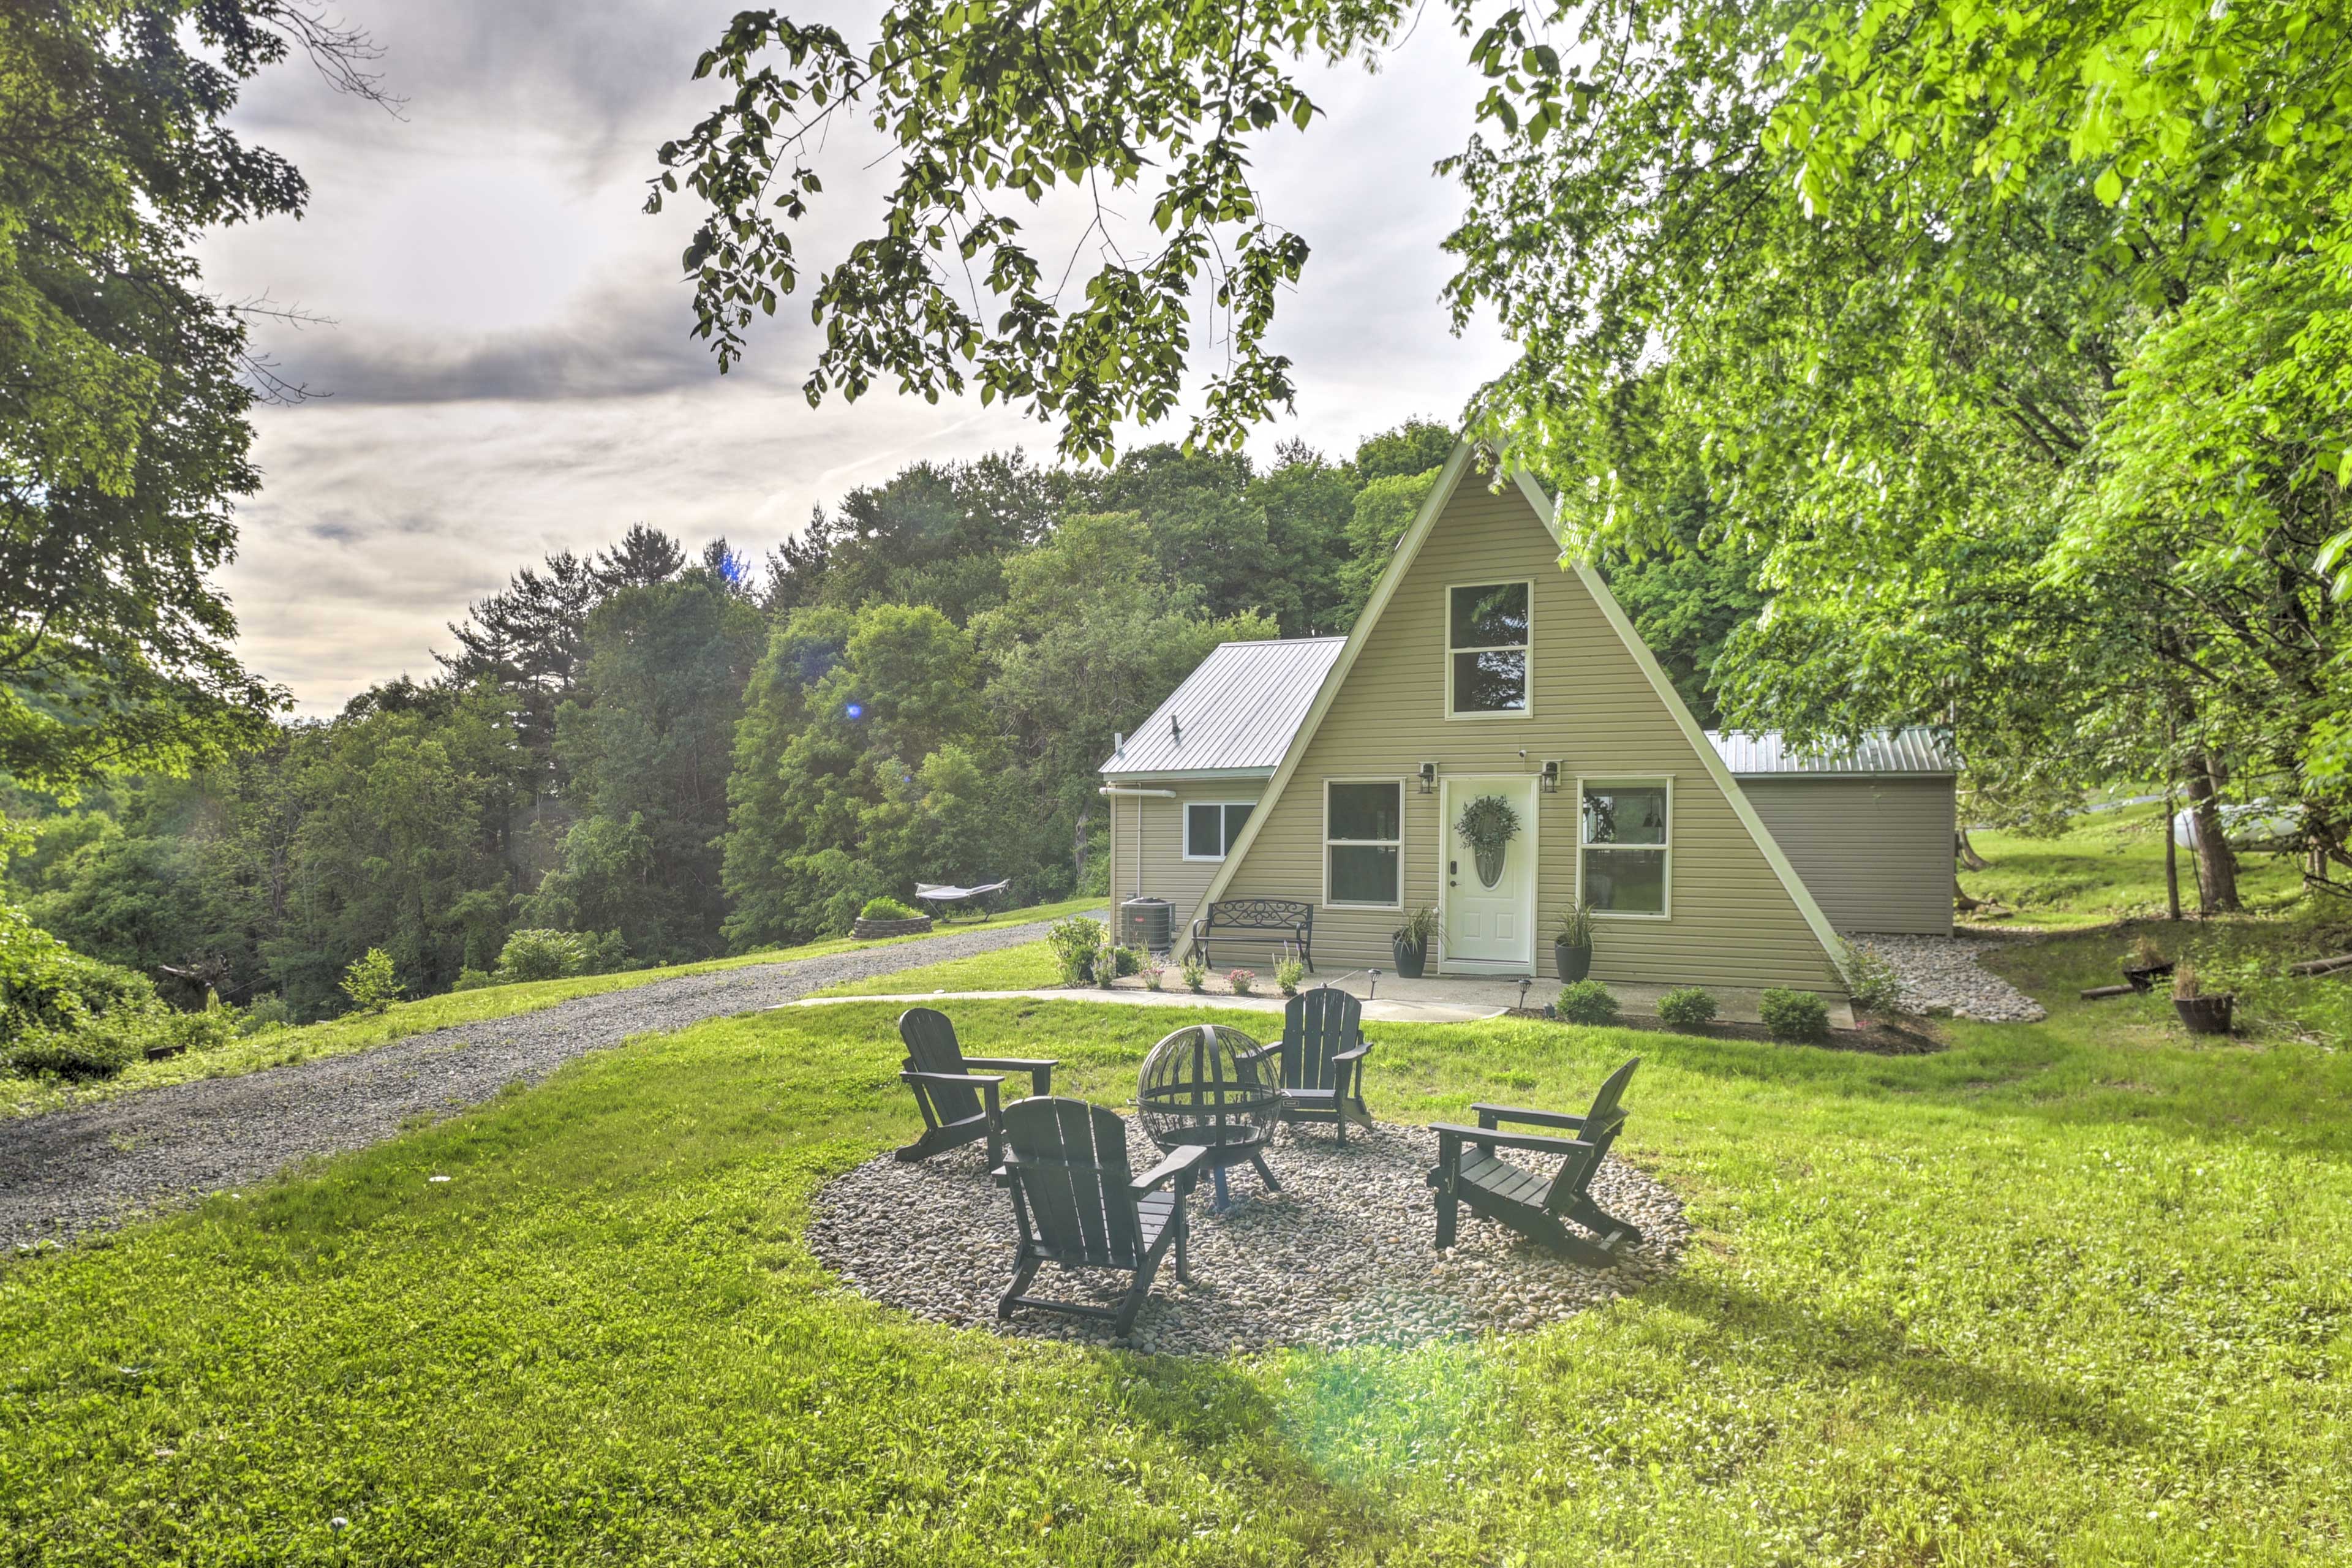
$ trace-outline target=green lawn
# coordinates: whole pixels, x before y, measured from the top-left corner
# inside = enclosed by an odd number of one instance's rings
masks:
[[[1643,1055],[1622,1150],[1686,1194],[1698,1232],[1683,1273],[1641,1296],[1538,1333],[1465,1345],[1192,1363],[1024,1342],[913,1322],[835,1289],[800,1240],[811,1193],[831,1174],[910,1133],[890,1005],[774,1011],[584,1058],[541,1087],[237,1199],[0,1271],[0,1561],[27,1563],[677,1563],[1721,1564],[2299,1563],[2347,1560],[2352,1477],[2352,1056],[2286,1038],[2210,1047],[2054,996],[2045,1026],[1954,1026],[1951,1051],[1901,1058],[1517,1023],[1380,1029],[1368,1089],[1384,1118],[1454,1116],[1482,1097],[1573,1108],[1626,1053]],[[1068,1091],[1123,1100],[1141,1051],[1176,1018],[1059,1001],[957,1007],[974,1050],[1061,1056]]]
[[[1988,923],[2050,931],[2103,925],[2124,920],[2161,917],[2167,910],[2163,808],[2159,803],[2086,814],[2072,818],[2067,832],[2056,838],[2035,838],[1989,830],[1971,831],[1970,841],[1990,868],[1960,873],[1960,883],[1972,897],[1997,901],[2014,913],[2012,918]],[[2240,858],[2240,890],[2250,910],[2278,910],[2293,903],[2302,892],[2295,858],[2249,853]],[[2185,910],[2194,913],[2198,903],[2193,855],[2183,849],[2178,861]]]
[[[316,1058],[345,1054],[441,1028],[537,1011],[579,997],[621,990],[677,977],[883,946],[918,944],[941,935],[1062,917],[1099,908],[1098,895],[941,926],[934,933],[865,942],[845,938],[704,962],[546,981],[497,985],[397,1004],[381,1014],[358,1015],[242,1037],[211,1051],[158,1062],[137,1062],[114,1079],[84,1084],[0,1078],[0,1118],[33,1114],[194,1079],[230,1076]]]

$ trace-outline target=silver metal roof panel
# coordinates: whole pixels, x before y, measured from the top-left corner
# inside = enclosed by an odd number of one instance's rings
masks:
[[[1940,732],[1924,727],[1869,732],[1853,748],[1803,753],[1791,752],[1779,732],[1710,731],[1707,736],[1735,777],[1821,776],[1951,775],[1959,772],[1959,762]]]
[[[1100,768],[1108,778],[1273,773],[1346,643],[1341,636],[1220,644]]]

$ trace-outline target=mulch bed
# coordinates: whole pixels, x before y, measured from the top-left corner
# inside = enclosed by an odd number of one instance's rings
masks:
[[[1948,1042],[1929,1020],[1907,1018],[1899,1023],[1873,1017],[1865,1026],[1851,1030],[1832,1028],[1826,1039],[1814,1043],[1823,1048],[1893,1056],[1932,1054],[1948,1047]],[[1697,1026],[1670,1025],[1654,1016],[1623,1016],[1609,1026],[1643,1031],[1676,1034],[1694,1037],[1777,1044],[1761,1025],[1721,1022]],[[1511,1010],[1510,1016],[1538,1021],[1565,1022],[1558,1019],[1545,1020],[1540,1010]]]

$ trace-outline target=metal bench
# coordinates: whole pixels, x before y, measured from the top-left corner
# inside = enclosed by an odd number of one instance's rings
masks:
[[[1192,921],[1191,931],[1195,949],[1204,966],[1214,967],[1208,942],[1213,934],[1245,932],[1277,934],[1295,943],[1307,970],[1312,973],[1311,938],[1314,907],[1307,901],[1269,899],[1223,900],[1208,906],[1205,915]]]

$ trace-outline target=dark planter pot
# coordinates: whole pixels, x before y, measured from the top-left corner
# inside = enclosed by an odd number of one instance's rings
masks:
[[[2173,998],[2176,1010],[2189,1033],[2195,1035],[2225,1035],[2230,1032],[2234,997],[2231,994]]]
[[[933,929],[933,920],[929,917],[893,920],[868,920],[859,917],[853,921],[852,936],[858,940],[872,940],[928,932]]]
[[[1391,941],[1395,973],[1399,977],[1417,979],[1423,976],[1427,954],[1425,945],[1410,944],[1401,939]]]
[[[2171,962],[2145,967],[2136,967],[2128,964],[2123,965],[2122,972],[2126,980],[2136,992],[2144,993],[2150,991],[2155,979],[2168,977],[2173,972],[2174,966]]]
[[[1589,975],[1592,954],[1591,946],[1572,946],[1563,943],[1555,943],[1555,959],[1559,979],[1564,984],[1570,984],[1585,979]]]

